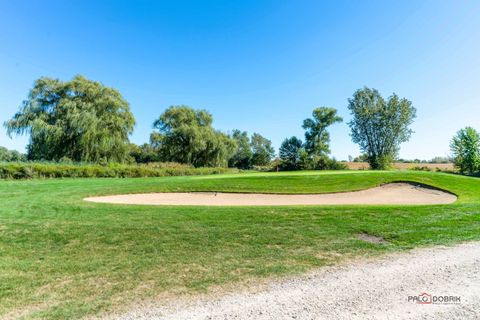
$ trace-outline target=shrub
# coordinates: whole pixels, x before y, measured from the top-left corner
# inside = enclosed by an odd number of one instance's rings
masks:
[[[347,170],[349,169],[347,165],[344,163],[340,162],[335,159],[328,159],[325,169],[328,170]]]
[[[410,170],[419,171],[431,171],[433,170],[429,167],[425,166],[416,166],[414,167]],[[437,169],[439,169],[438,167]]]
[[[477,174],[480,170],[480,134],[476,130],[471,127],[467,127],[457,132],[457,133],[452,140],[450,147],[452,152],[454,156],[454,162],[455,166],[459,169],[460,173],[465,174],[471,174],[469,175]]]
[[[4,162],[0,164],[0,179],[21,179],[44,178],[88,178],[92,177],[105,178],[159,177],[164,176],[206,175],[211,174],[236,173],[241,171],[237,169],[219,168],[195,168],[191,166],[175,163],[153,163],[137,165],[113,164],[109,164],[104,166],[96,164],[53,163],[27,162]]]

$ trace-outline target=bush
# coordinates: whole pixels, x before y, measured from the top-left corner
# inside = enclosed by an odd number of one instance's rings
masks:
[[[296,167],[291,167],[290,163],[286,163],[280,162],[279,167],[281,171],[304,170],[349,170],[348,166],[344,163],[340,162],[333,158],[329,158],[324,156],[308,158],[301,158]]]
[[[0,146],[0,161],[11,162],[25,161],[26,160],[26,156],[17,151],[13,150],[9,150],[4,147]]]
[[[454,162],[455,166],[459,169],[460,173],[472,175],[480,173],[480,134],[476,130],[471,127],[467,127],[457,132],[451,142],[450,147],[454,157]]]
[[[410,170],[419,171],[432,171],[432,169],[426,166],[416,166],[414,167]],[[439,167],[438,169],[437,167],[437,173],[438,171]]]
[[[237,173],[241,171],[237,169],[219,168],[197,168],[187,165],[175,163],[153,163],[137,165],[113,164],[109,164],[104,166],[96,164],[53,163],[27,162],[4,162],[0,164],[0,179],[21,179],[44,178],[91,178],[89,177],[108,178],[158,177],[165,176],[176,176],[201,175],[231,173]]]
[[[329,159],[326,164],[326,169],[324,170],[347,170],[349,169],[347,165],[344,163],[340,162],[335,159]]]
[[[348,166],[345,164],[340,162],[333,158],[329,158],[325,156],[316,156],[318,157],[314,157],[307,162],[307,166],[306,167],[307,169],[320,170],[347,170]]]

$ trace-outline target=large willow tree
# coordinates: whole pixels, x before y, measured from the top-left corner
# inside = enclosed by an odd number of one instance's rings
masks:
[[[159,152],[161,161],[171,161],[189,164],[199,167],[208,166],[212,167],[221,166],[227,166],[229,160],[232,156],[236,149],[236,145],[235,141],[225,134],[212,128],[212,115],[204,110],[195,110],[187,106],[172,106],[165,111],[154,123],[154,128],[159,130],[151,134],[151,139],[152,144]]]
[[[74,161],[96,162],[100,161],[117,162],[123,162],[128,154],[128,136],[132,133],[135,121],[128,104],[117,90],[105,86],[98,82],[91,81],[82,76],[77,76],[70,81],[66,82],[45,77],[38,79],[31,90],[27,99],[13,118],[4,124],[9,135],[16,134],[30,134],[30,141],[28,147],[28,158],[32,160],[59,160],[63,158],[68,158]]]

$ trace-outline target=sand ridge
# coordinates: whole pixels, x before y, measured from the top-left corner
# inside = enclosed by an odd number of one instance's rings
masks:
[[[273,206],[296,205],[409,205],[438,204],[447,204],[455,202],[457,197],[453,194],[441,190],[410,183],[389,183],[381,186],[359,191],[318,194],[277,194],[243,193],[201,192],[127,194],[85,198],[86,201],[102,203],[152,205],[179,205],[208,206]]]

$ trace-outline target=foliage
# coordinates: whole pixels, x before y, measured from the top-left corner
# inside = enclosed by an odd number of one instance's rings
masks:
[[[416,171],[433,171],[433,169],[427,166],[416,166],[412,168],[411,169],[411,170]]]
[[[436,156],[430,160],[412,159],[414,160],[409,159],[405,159],[401,158],[396,159],[395,162],[400,163],[413,163],[432,164],[445,164],[452,163],[453,161],[451,158],[447,157]]]
[[[480,172],[480,134],[476,130],[471,127],[467,127],[457,132],[457,133],[452,140],[450,145],[454,158],[454,163],[461,173],[466,174],[475,174]]]
[[[55,163],[41,163],[37,162],[33,163],[10,162],[8,163],[0,163],[0,179],[22,179],[45,178],[88,178],[92,177],[101,178],[122,178],[151,177],[174,176],[203,175],[210,174],[233,173],[239,172],[235,169],[219,168],[194,168],[188,165],[175,163],[150,163],[146,165],[133,165],[117,164],[111,163],[105,166],[93,164]]]
[[[252,160],[253,154],[250,143],[250,139],[247,132],[238,130],[233,130],[231,137],[236,143],[236,150],[232,157],[229,159],[228,164],[229,167],[234,167],[242,169],[247,169],[251,168],[252,164]]]
[[[313,110],[312,117],[304,120],[302,128],[306,130],[305,135],[305,144],[297,137],[288,138],[283,141],[279,151],[282,164],[281,166],[283,170],[314,170],[337,169],[346,169],[345,165],[339,163],[334,159],[328,157],[330,150],[329,146],[330,138],[327,128],[334,123],[343,121],[337,114],[337,110],[333,108],[321,107]]]
[[[287,170],[297,170],[301,169],[302,156],[305,157],[306,153],[305,149],[303,147],[303,142],[298,138],[294,136],[285,139],[282,143],[279,149],[279,156],[282,161],[282,169]]]
[[[156,162],[160,160],[159,158],[158,151],[150,144],[146,143],[140,146],[132,143],[130,145],[130,152],[129,154],[132,159],[135,163],[147,163]]]
[[[37,80],[20,109],[13,118],[5,123],[9,135],[16,134],[30,134],[30,141],[28,147],[28,160],[58,160],[64,156],[76,161],[99,162],[101,160],[119,162],[124,162],[128,154],[128,135],[132,132],[135,121],[128,104],[116,89],[103,86],[100,82],[91,81],[81,76],[76,76],[71,81],[65,82],[55,79],[43,77]]]
[[[247,132],[238,130],[233,130],[231,137],[236,142],[236,150],[229,160],[229,167],[236,167],[241,169],[260,168],[263,170],[268,167],[272,159],[275,155],[275,151],[270,140],[257,133],[253,133],[252,138],[249,137]]]
[[[411,102],[404,98],[400,99],[395,93],[385,101],[376,89],[365,88],[357,90],[349,101],[348,107],[351,112],[353,119],[349,122],[352,132],[351,134],[353,142],[359,144],[362,151],[368,155],[368,161],[372,169],[386,169],[398,154],[400,143],[408,141],[413,131],[409,127],[416,115],[416,111]]]
[[[325,155],[318,155],[310,156],[304,147],[304,145],[301,140],[294,136],[286,139],[282,143],[279,151],[281,163],[279,167],[283,170],[345,170],[349,168],[346,165],[336,160]]]
[[[349,170],[348,165],[340,161],[338,161],[334,158],[330,158],[326,168],[328,170]]]
[[[353,162],[368,162],[368,155],[366,154],[362,154],[358,156],[353,159]]]
[[[192,164],[196,167],[204,167],[202,166],[216,167],[227,166],[228,161],[235,151],[235,141],[225,134],[216,130],[212,126],[213,116],[205,110],[195,110],[187,106],[170,106],[154,123],[154,128],[159,130],[151,134],[151,144],[159,151],[159,158],[163,161],[171,161],[188,164]]]
[[[440,164],[452,163],[452,159],[448,157],[445,157],[437,156],[433,158],[427,163]]]
[[[304,120],[302,128],[306,130],[305,135],[305,149],[310,156],[319,156],[326,157],[330,152],[329,144],[330,140],[330,135],[326,128],[337,122],[341,122],[344,120],[339,116],[337,114],[337,109],[325,107],[321,107],[313,110],[312,114],[313,118],[309,118]]]
[[[318,156],[311,158],[306,168],[304,169],[317,170],[347,170],[349,167],[345,164],[336,160],[335,158],[330,158],[326,156]]]
[[[25,155],[15,150],[8,150],[7,148],[3,147],[0,146],[0,162],[9,162],[22,161],[26,160],[26,159]]]
[[[276,172],[280,171],[282,167],[282,163],[281,159],[277,158],[276,158],[266,165],[262,166],[252,166],[252,170],[256,171],[257,172]]]
[[[255,166],[264,166],[268,164],[272,160],[275,155],[275,151],[270,140],[267,139],[258,133],[254,133],[251,138],[251,142],[250,142],[252,153],[252,158],[251,163]]]

